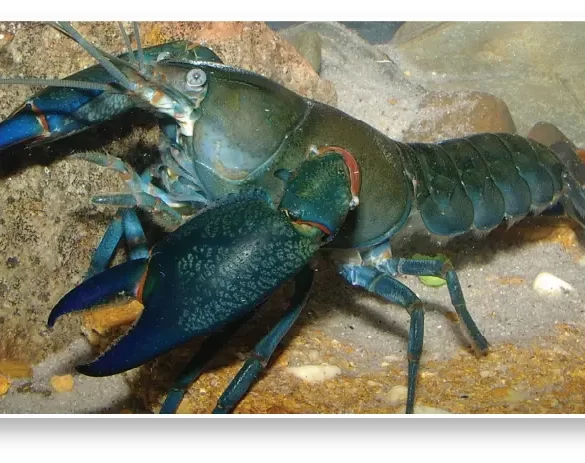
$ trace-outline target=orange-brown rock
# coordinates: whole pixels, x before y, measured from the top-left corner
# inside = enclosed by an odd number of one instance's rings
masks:
[[[6,360],[0,360],[0,374],[12,378],[27,378],[32,377],[32,369],[30,365],[24,362],[4,359]]]
[[[138,317],[144,308],[141,303],[135,300],[130,301],[116,302],[102,306],[96,309],[83,314],[82,323],[82,331],[87,338],[90,344],[104,348],[116,337],[128,328]]]
[[[53,388],[56,392],[72,392],[74,385],[74,377],[70,374],[59,376],[54,376],[50,379],[50,383]]]
[[[1,397],[7,393],[10,387],[11,383],[9,379],[7,377],[0,375],[0,397]]]

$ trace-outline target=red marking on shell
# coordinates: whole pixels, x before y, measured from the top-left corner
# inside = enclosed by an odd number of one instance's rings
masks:
[[[343,148],[335,146],[325,146],[318,149],[319,156],[329,152],[333,152],[341,155],[349,171],[350,183],[350,189],[353,196],[358,196],[361,188],[361,176],[358,163],[352,154],[347,150]]]
[[[44,132],[42,136],[48,136],[50,135],[49,126],[46,118],[42,111],[31,101],[29,104],[30,107],[35,114],[37,119],[42,127]]]
[[[299,225],[306,225],[318,228],[320,230],[325,234],[329,236],[333,233],[326,227],[322,224],[316,222],[299,220],[296,220],[292,222]]]

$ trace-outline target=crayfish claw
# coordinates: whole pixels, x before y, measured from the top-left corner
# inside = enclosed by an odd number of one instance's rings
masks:
[[[166,306],[167,299],[163,293],[161,297],[153,296],[150,300],[146,300],[143,311],[138,319],[129,331],[112,344],[106,351],[92,362],[77,366],[77,371],[84,375],[97,377],[114,375],[137,367],[185,343],[201,332],[196,329],[181,329],[178,318],[182,312],[172,305]]]
[[[146,269],[147,259],[143,258],[129,261],[117,266],[111,268],[88,279],[65,295],[53,309],[50,314],[47,323],[49,328],[53,327],[57,319],[61,316],[69,313],[82,311],[90,309],[109,300],[121,292],[135,293],[137,287],[141,280]]]

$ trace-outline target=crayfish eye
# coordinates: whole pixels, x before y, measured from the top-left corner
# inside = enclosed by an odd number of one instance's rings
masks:
[[[185,81],[187,88],[191,90],[196,90],[202,87],[206,83],[207,79],[206,73],[202,70],[198,68],[191,69],[186,75]]]

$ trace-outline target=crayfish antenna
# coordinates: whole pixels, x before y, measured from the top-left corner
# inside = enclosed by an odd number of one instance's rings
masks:
[[[134,54],[130,48],[128,54],[130,61],[129,63],[96,47],[85,39],[68,23],[61,23],[49,22],[49,24],[57,30],[78,43],[83,48],[107,71],[114,81],[111,83],[104,83],[89,81],[66,79],[52,79],[17,77],[5,77],[0,78],[0,85],[15,85],[57,87],[124,94],[136,90],[138,84],[128,79],[119,68],[127,67],[144,79],[148,80],[147,72],[142,73],[137,66],[132,64],[136,62]],[[128,41],[127,45],[130,46],[128,38],[124,30],[124,38]],[[140,69],[146,69],[145,63],[141,63]],[[25,125],[30,121],[24,121]]]
[[[133,50],[129,36],[123,26],[122,22],[117,22],[123,39],[128,52],[129,61],[131,65],[138,68],[142,74],[147,74],[149,72],[146,66],[144,57],[143,48],[141,44],[139,27],[137,22],[133,22],[133,30],[137,45],[136,56]]]
[[[137,48],[138,64],[139,68],[142,73],[146,72],[145,62],[144,57],[143,50],[140,37],[140,33],[139,26],[137,22],[133,22],[133,27],[136,44]]]
[[[146,65],[142,48],[138,34],[138,26],[134,26],[138,48],[139,61],[138,67],[131,62],[119,58],[98,48],[87,40],[68,22],[52,22],[52,26],[72,39],[88,52],[109,74],[114,79],[116,86],[123,87],[132,99],[146,104],[158,113],[171,116],[177,123],[181,134],[189,137],[193,136],[194,124],[196,119],[194,112],[198,106],[198,102],[193,101],[188,96],[172,86],[166,84],[153,75],[150,67]]]
[[[67,22],[60,22],[56,23],[49,23],[59,31],[71,38],[87,51],[116,81],[120,85],[124,87],[127,91],[134,92],[137,88],[137,84],[131,81],[105,56],[106,54],[100,50],[83,37],[80,33]]]
[[[128,52],[128,56],[129,62],[133,65],[138,65],[132,47],[130,40],[130,39],[123,26],[122,22],[118,22],[118,25],[124,42]]]
[[[90,309],[96,305],[106,302],[121,292],[132,294],[138,297],[140,296],[141,286],[146,273],[148,258],[143,258],[129,261],[117,266],[111,268],[88,279],[65,295],[53,309],[49,316],[48,325],[51,329],[59,317],[66,314]]]
[[[54,87],[73,88],[86,90],[90,90],[120,93],[120,91],[115,89],[112,85],[95,82],[60,79],[26,78],[11,77],[6,78],[0,78],[0,85],[15,85],[38,86]]]

